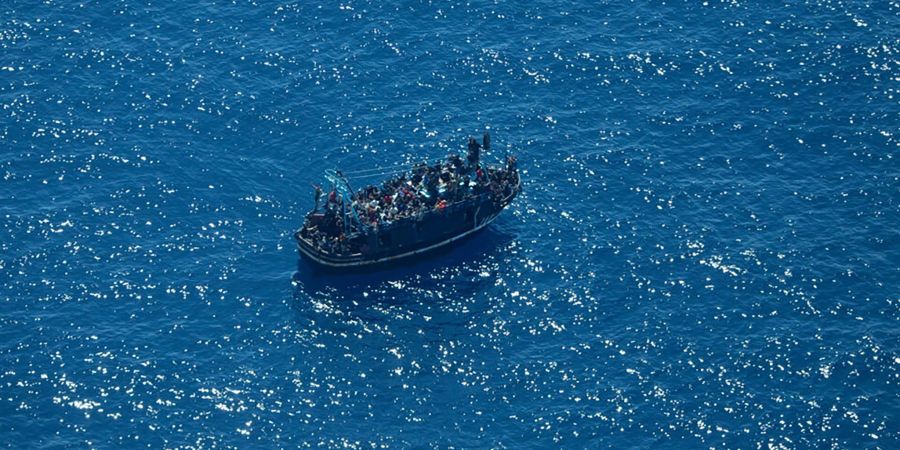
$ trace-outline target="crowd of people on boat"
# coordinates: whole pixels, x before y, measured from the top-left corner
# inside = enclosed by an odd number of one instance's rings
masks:
[[[344,253],[352,250],[346,236],[346,231],[357,224],[377,230],[381,230],[405,219],[416,217],[430,211],[439,211],[477,196],[490,195],[497,201],[512,194],[517,182],[516,161],[513,156],[508,157],[506,170],[482,167],[480,163],[480,152],[482,147],[474,138],[470,138],[466,160],[456,154],[451,154],[446,161],[439,161],[433,164],[419,163],[410,170],[385,181],[380,186],[368,185],[354,193],[346,204],[334,186],[326,198],[323,214],[315,227],[306,227],[307,236],[319,244],[323,250],[334,253]],[[316,187],[314,212],[318,211],[324,193],[320,187]],[[489,148],[489,136],[484,138],[485,148]]]

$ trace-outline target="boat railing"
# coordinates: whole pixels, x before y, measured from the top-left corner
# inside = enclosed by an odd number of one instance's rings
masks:
[[[411,220],[416,221],[421,219],[431,214],[440,214],[445,211],[466,203],[471,203],[476,200],[482,200],[493,196],[493,192],[486,192],[479,194],[465,197],[462,199],[451,203],[447,203],[441,207],[433,207],[427,208],[413,215],[402,217],[399,219],[391,222],[385,226],[379,223],[379,231],[391,228],[397,225],[399,222]],[[503,197],[503,200],[507,199],[513,195],[512,192],[509,196]],[[370,229],[372,229],[372,225],[365,225]]]

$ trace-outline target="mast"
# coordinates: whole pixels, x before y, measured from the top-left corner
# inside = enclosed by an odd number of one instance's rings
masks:
[[[354,220],[360,230],[364,229],[363,228],[362,222],[359,218],[356,209],[352,207],[347,208],[347,202],[352,203],[353,195],[353,191],[346,177],[338,170],[329,169],[325,171],[325,176],[327,180],[331,182],[341,197],[341,211],[344,227],[344,231],[345,235],[350,235],[351,229],[350,219]],[[348,208],[352,214],[347,213]]]

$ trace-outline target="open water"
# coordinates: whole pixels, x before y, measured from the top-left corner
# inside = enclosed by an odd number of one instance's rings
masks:
[[[895,1],[409,1],[6,1],[0,5],[0,446],[11,448],[293,448],[297,447],[568,448],[900,448],[900,166],[897,159],[900,116],[900,5]],[[444,155],[487,127],[493,132],[493,159],[516,153],[524,178],[524,192],[492,226],[448,252],[378,272],[344,276],[319,272],[299,258],[290,236],[312,204],[312,188],[326,168],[361,169]]]

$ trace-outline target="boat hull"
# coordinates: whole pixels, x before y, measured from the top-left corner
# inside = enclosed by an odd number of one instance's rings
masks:
[[[453,243],[470,235],[480,230],[488,225],[496,218],[496,214],[486,219],[482,224],[447,239],[416,249],[378,258],[333,258],[314,251],[305,246],[300,242],[298,242],[298,248],[301,254],[312,262],[323,266],[335,268],[348,268],[368,266],[372,266],[405,259],[420,255],[435,250]]]
[[[367,252],[347,255],[330,254],[323,252],[299,233],[295,235],[300,254],[313,263],[330,268],[355,268],[378,265],[411,258],[452,244],[484,228],[494,221],[497,217],[519,192],[520,187],[518,183],[512,193],[499,201],[490,200],[448,208],[443,211],[430,213],[419,220],[413,220],[379,233],[373,249]]]

